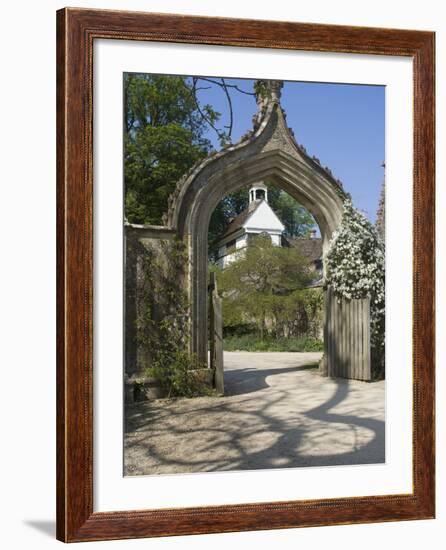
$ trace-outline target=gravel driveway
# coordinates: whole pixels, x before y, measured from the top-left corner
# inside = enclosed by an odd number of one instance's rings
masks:
[[[126,475],[169,474],[176,473],[352,464],[379,463],[385,460],[384,437],[384,381],[373,383],[323,378],[318,375],[316,366],[321,353],[225,352],[225,396],[187,399],[163,399],[128,406],[126,410],[126,425],[124,458]]]

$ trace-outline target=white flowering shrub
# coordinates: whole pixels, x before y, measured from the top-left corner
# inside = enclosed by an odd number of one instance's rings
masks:
[[[373,378],[382,378],[384,374],[385,303],[385,255],[384,244],[373,225],[368,221],[364,215],[354,208],[351,200],[347,198],[344,202],[343,218],[340,228],[333,234],[326,260],[326,282],[332,288],[336,295],[349,299],[355,299],[370,298],[372,363]]]

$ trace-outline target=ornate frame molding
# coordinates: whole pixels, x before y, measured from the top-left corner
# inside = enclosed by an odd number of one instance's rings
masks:
[[[434,445],[434,47],[435,34],[430,32],[293,23],[65,8],[57,12],[57,398],[57,538],[66,542],[205,533],[432,518],[435,504]],[[93,226],[93,154],[92,145],[93,41],[98,38],[207,44],[404,56],[412,57],[414,66],[414,270],[413,380],[414,411],[413,420],[413,492],[409,494],[173,509],[112,512],[93,512],[93,396],[92,391],[93,361]]]

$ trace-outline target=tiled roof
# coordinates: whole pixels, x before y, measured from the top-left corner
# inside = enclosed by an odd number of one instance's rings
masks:
[[[221,238],[224,238],[231,234],[235,232],[242,227],[249,217],[258,207],[261,204],[262,200],[258,200],[251,204],[230,222],[225,232]]]
[[[302,256],[313,262],[321,258],[322,256],[322,238],[308,238],[296,237],[292,238],[288,237],[287,239],[289,244],[300,252]]]

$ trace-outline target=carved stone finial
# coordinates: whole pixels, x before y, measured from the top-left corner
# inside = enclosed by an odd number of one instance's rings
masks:
[[[269,87],[272,101],[280,102],[281,96],[281,91],[283,87],[283,81],[281,80],[270,80],[269,83]]]
[[[254,89],[256,96],[256,100],[260,110],[261,109],[266,106],[267,103],[272,102],[280,103],[281,94],[281,90],[283,86],[283,81],[279,80],[257,80],[254,85]]]

